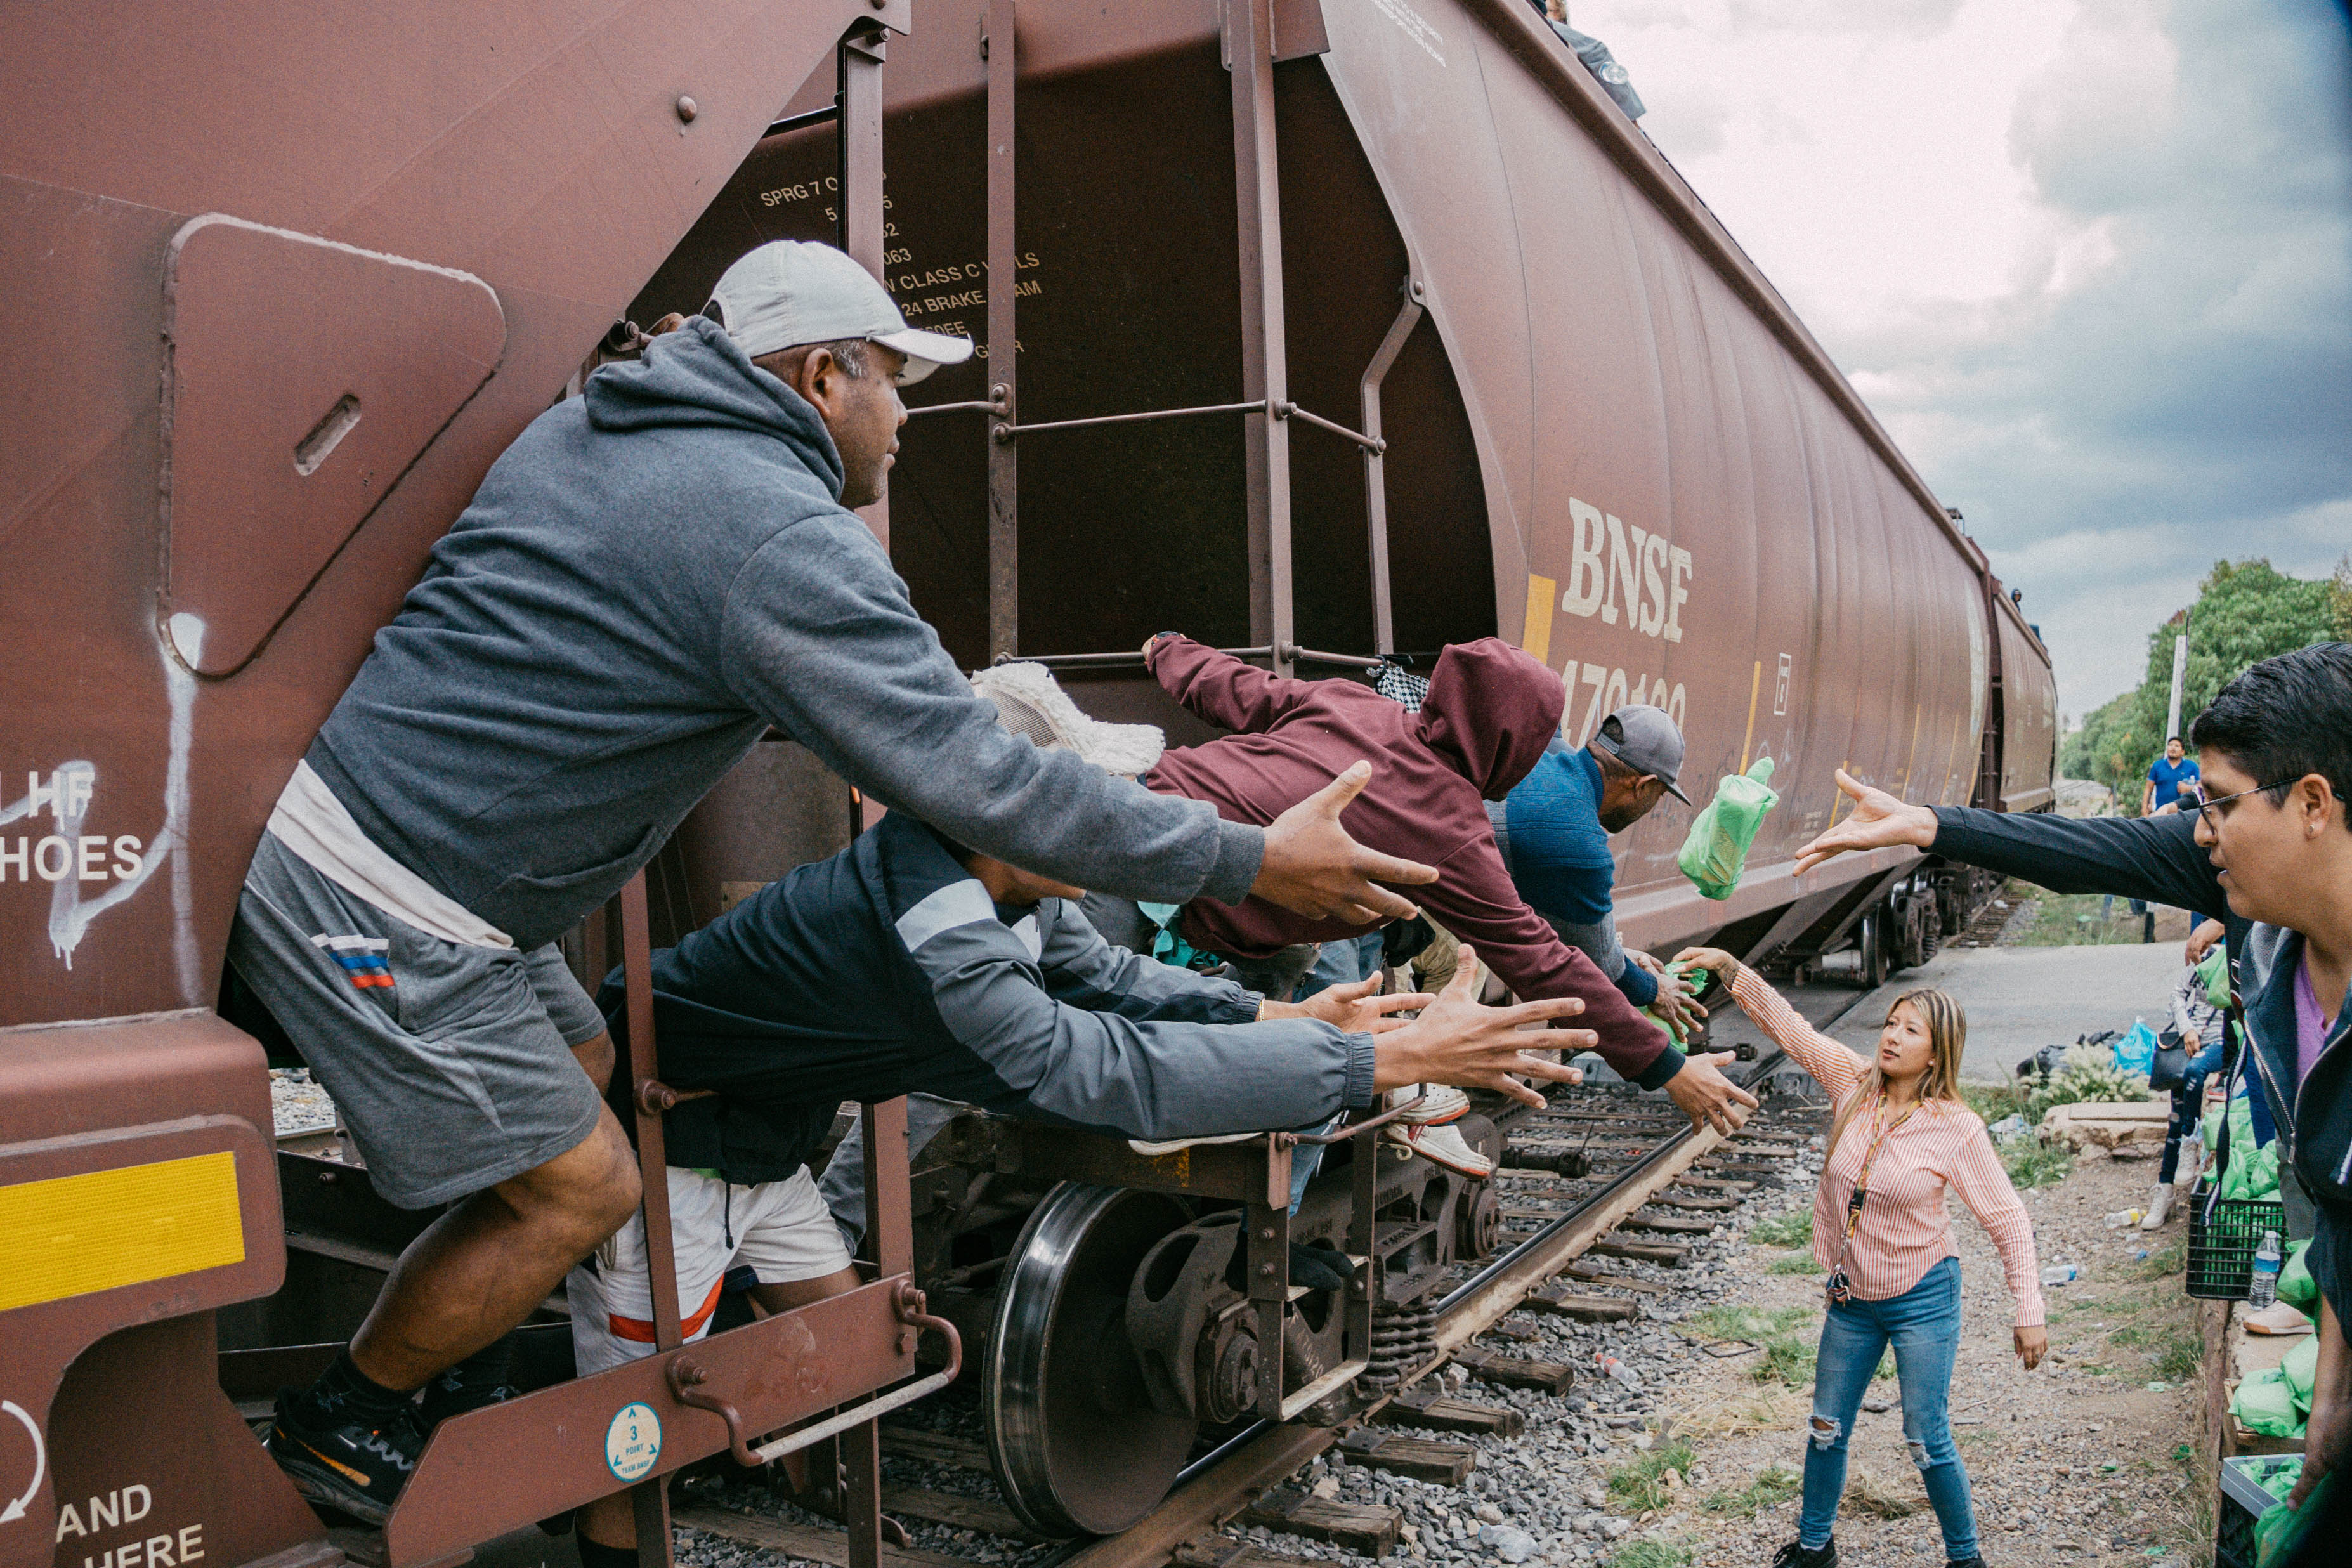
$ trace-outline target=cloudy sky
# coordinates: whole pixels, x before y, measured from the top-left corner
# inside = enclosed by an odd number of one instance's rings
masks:
[[[2053,648],[2063,709],[2075,717],[2140,679],[2148,629],[2194,597],[2197,580],[2217,556],[2266,555],[2282,570],[2321,576],[2352,547],[2352,68],[2342,8],[2320,0],[1570,0],[1571,23],[1608,42],[1651,108],[1643,125],[1783,291],[1948,503],[1958,506]]]

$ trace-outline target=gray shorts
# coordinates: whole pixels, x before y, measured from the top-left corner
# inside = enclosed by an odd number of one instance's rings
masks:
[[[227,953],[237,973],[284,1027],[341,1111],[379,1194],[402,1207],[420,1208],[466,1196],[544,1163],[583,1142],[599,1121],[603,1100],[570,1050],[604,1032],[605,1023],[551,944],[530,952],[453,943],[426,934],[341,889],[265,832],[245,881]]]

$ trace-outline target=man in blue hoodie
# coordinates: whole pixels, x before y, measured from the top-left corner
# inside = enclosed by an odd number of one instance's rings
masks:
[[[1382,883],[1424,883],[1433,870],[1355,846],[1337,818],[1363,780],[1360,767],[1265,829],[1222,822],[1208,805],[1163,798],[1007,734],[914,611],[879,542],[849,509],[880,499],[904,412],[895,387],[970,354],[970,342],[910,330],[878,283],[838,250],[780,242],[731,266],[705,311],[536,419],[495,464],[287,784],[248,870],[229,955],[240,976],[293,1037],[342,1113],[379,1193],[403,1206],[452,1205],[405,1252],[351,1344],[314,1387],[280,1395],[271,1453],[312,1500],[373,1522],[385,1518],[422,1447],[423,1427],[496,1377],[442,1375],[495,1345],[637,1205],[639,1184],[625,1138],[600,1096],[613,1060],[603,1022],[551,945],[651,858],[697,801],[773,725],[877,801],[925,821],[981,853],[1058,879],[1159,900],[1250,896],[1366,922],[1410,909]]]

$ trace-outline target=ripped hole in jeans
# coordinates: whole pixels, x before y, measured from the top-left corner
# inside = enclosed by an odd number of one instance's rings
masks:
[[[1906,1440],[1911,1458],[1916,1467],[1923,1471],[1932,1468],[1927,1443],[1919,1440]]]
[[[1826,1451],[1833,1446],[1841,1435],[1841,1424],[1833,1418],[1816,1414],[1811,1417],[1811,1442],[1815,1448]]]

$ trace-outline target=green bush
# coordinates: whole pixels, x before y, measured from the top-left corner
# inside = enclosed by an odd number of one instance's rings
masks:
[[[1681,1543],[1657,1539],[1645,1539],[1622,1545],[1606,1560],[1606,1568],[1688,1568],[1694,1560],[1691,1548]]]
[[[1669,1468],[1685,1478],[1696,1457],[1688,1443],[1676,1438],[1639,1455],[1629,1463],[1611,1470],[1606,1483],[1612,1501],[1627,1513],[1664,1508],[1673,1496],[1664,1478]]]
[[[2073,1156],[2063,1145],[2043,1145],[2037,1142],[2021,1142],[2002,1152],[2003,1165],[2013,1185],[2021,1190],[2056,1184],[2071,1173]]]
[[[1813,1239],[1813,1219],[1811,1210],[1808,1207],[1790,1210],[1759,1221],[1751,1229],[1751,1237],[1759,1244],[1778,1247],[1791,1248],[1810,1247]]]
[[[1776,1465],[1761,1470],[1748,1486],[1736,1490],[1720,1490],[1708,1495],[1701,1505],[1705,1511],[1714,1515],[1751,1519],[1760,1510],[1790,1500],[1801,1492],[1801,1475]]]

